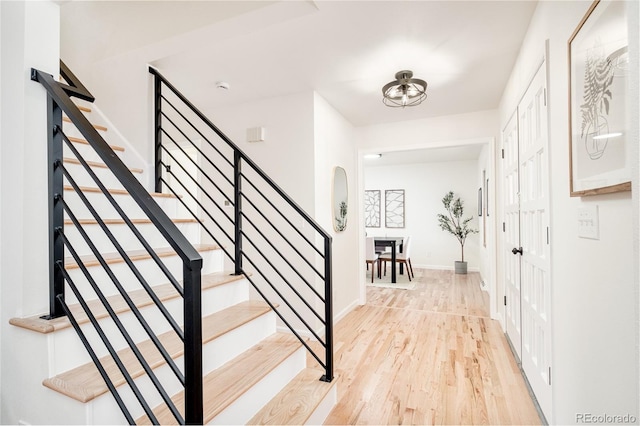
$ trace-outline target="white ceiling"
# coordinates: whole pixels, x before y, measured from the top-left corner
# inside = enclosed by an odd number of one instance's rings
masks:
[[[82,43],[93,61],[145,48],[154,55],[153,63],[200,108],[204,110],[276,96],[315,90],[354,125],[359,126],[492,109],[496,109],[536,4],[534,1],[294,1],[245,1],[159,1],[114,2],[108,1],[71,1],[62,4],[62,39]],[[428,98],[422,105],[410,108],[388,108],[381,103],[381,89],[400,69],[411,69],[416,77],[428,81]],[[231,87],[227,92],[214,87],[217,81],[227,81]]]
[[[85,61],[96,62],[130,53],[153,64],[200,109],[206,110],[283,95],[315,90],[354,125],[360,126],[493,109],[497,107],[535,7],[536,1],[438,1],[428,0],[406,1],[182,1],[79,1],[63,2],[61,10],[63,52],[72,46],[74,52],[81,51]],[[428,81],[428,98],[422,105],[410,108],[388,108],[381,103],[381,89],[400,69],[411,69],[416,77]],[[478,159],[482,145],[385,153],[380,160],[365,160],[365,167]],[[229,82],[230,90],[215,89],[218,81]]]

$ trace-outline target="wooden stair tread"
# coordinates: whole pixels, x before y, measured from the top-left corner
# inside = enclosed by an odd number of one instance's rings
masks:
[[[75,137],[67,136],[67,137],[71,142],[80,144],[89,145],[89,143],[87,140]],[[121,151],[122,153],[125,149],[126,148],[117,145],[113,145],[109,144],[112,150],[117,151]]]
[[[295,336],[282,333],[274,333],[240,355],[204,377],[203,385],[204,405],[204,424],[208,423],[238,398],[302,346],[300,342]],[[164,403],[153,410],[160,424],[176,424],[176,420]],[[184,392],[181,392],[171,398],[180,412],[184,415]],[[148,416],[142,416],[136,420],[136,424],[150,424]]]
[[[44,386],[82,402],[87,402],[109,391],[107,387],[94,364],[91,362],[75,368],[43,381]],[[271,308],[265,302],[255,301],[246,301],[227,308],[203,318],[203,345],[226,333],[247,323],[269,312]],[[179,337],[171,330],[157,336],[173,360],[184,354],[184,346]],[[155,346],[149,339],[136,345],[152,369],[165,364],[164,359]],[[117,352],[131,377],[136,378],[142,376],[145,372],[130,348],[126,348]],[[123,385],[127,382],[109,354],[100,359],[106,371],[116,387]]]
[[[151,259],[151,255],[144,249],[136,250],[127,251],[127,254],[132,261]],[[107,264],[122,263],[124,261],[118,252],[113,253],[101,253]],[[84,265],[87,267],[101,265],[94,255],[85,255],[80,257]],[[175,251],[169,247],[157,248],[154,250],[158,257],[166,257],[176,255]],[[210,251],[219,249],[219,246],[211,244],[193,244],[197,251],[202,252]],[[65,269],[75,269],[79,267],[71,256],[70,257],[65,258]]]
[[[174,194],[170,193],[163,193],[149,192],[150,195],[155,198],[180,198]],[[101,189],[96,187],[79,186],[79,189],[83,192],[102,193]],[[129,195],[128,191],[124,189],[107,189],[108,192],[113,195]],[[65,185],[64,188],[65,191],[71,191],[75,192],[74,188],[69,185]]]
[[[86,161],[87,164],[92,167],[103,168],[108,168],[106,164],[100,162],[90,161]],[[72,158],[65,157],[63,160],[64,163],[77,164],[81,164],[79,160]],[[129,170],[133,173],[142,173],[143,171],[142,169],[138,168],[129,168]]]
[[[50,320],[43,319],[40,314],[36,316],[21,318],[13,318],[9,321],[12,325],[45,334],[65,329],[72,326],[67,317],[62,317]],[[218,272],[210,274],[203,275],[201,279],[202,292],[206,290],[242,279],[245,276],[239,275],[240,276],[232,275],[228,272]],[[180,296],[171,283],[167,283],[152,287],[158,298],[163,302]],[[128,294],[138,309],[151,305],[154,303],[147,293],[144,289],[129,291]],[[118,294],[107,297],[109,303],[117,314],[129,311],[130,309],[122,296]],[[105,308],[99,300],[86,301],[97,320],[98,319],[106,318],[108,314]],[[88,318],[79,304],[71,304],[69,308],[79,324],[83,324],[89,322]],[[178,281],[182,284],[182,279]]]
[[[307,368],[302,371],[290,382],[266,405],[246,424],[251,425],[304,425],[318,406],[336,383],[335,377],[332,383],[324,382],[319,380],[324,372],[320,370]]]
[[[96,130],[107,131],[107,129],[105,126],[93,124],[93,126]],[[71,119],[69,117],[65,116],[63,116],[63,121],[65,122],[72,123]]]
[[[176,219],[171,219],[173,223],[177,224],[190,223],[198,223],[197,219],[189,218],[174,218]],[[125,221],[122,219],[102,219],[105,224],[110,225],[118,225],[125,224]],[[98,224],[97,220],[93,219],[78,219],[78,222],[82,225],[96,225]],[[135,224],[150,224],[153,222],[149,219],[143,219],[138,218],[129,220]],[[72,226],[74,225],[73,221],[69,219],[65,219],[63,224]]]

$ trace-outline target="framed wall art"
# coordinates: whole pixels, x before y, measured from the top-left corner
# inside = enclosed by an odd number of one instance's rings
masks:
[[[364,202],[365,222],[365,227],[372,227],[377,228],[381,226],[381,190],[365,190]]]
[[[385,226],[388,228],[405,228],[405,199],[404,190],[385,190]]]
[[[595,0],[568,41],[568,49],[570,80],[569,96],[570,158],[570,196],[583,196],[631,190],[631,177],[629,147],[631,143],[628,131],[627,105],[629,65],[627,20],[624,2],[608,0]]]

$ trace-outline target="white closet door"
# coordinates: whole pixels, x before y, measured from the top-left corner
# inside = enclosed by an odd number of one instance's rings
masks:
[[[505,301],[505,308],[506,332],[518,357],[521,357],[521,318],[520,257],[513,255],[512,248],[520,246],[520,214],[519,197],[518,124],[518,117],[515,113],[503,132],[503,166],[504,210],[504,251]]]
[[[550,415],[551,393],[550,381],[551,351],[550,296],[550,265],[548,233],[549,220],[548,143],[545,66],[541,66],[518,107],[519,171],[520,193],[520,241],[522,250],[521,257],[521,312],[522,336],[521,357],[522,367],[544,413]]]

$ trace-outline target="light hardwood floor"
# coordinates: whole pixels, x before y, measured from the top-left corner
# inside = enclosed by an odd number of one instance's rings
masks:
[[[477,272],[462,277],[449,271],[416,270],[415,289],[407,290],[367,287],[367,305],[357,308],[336,324],[334,333],[335,347],[334,363],[338,382],[338,403],[324,424],[541,424],[510,349],[497,321],[491,320],[488,314],[488,295],[481,290]]]

